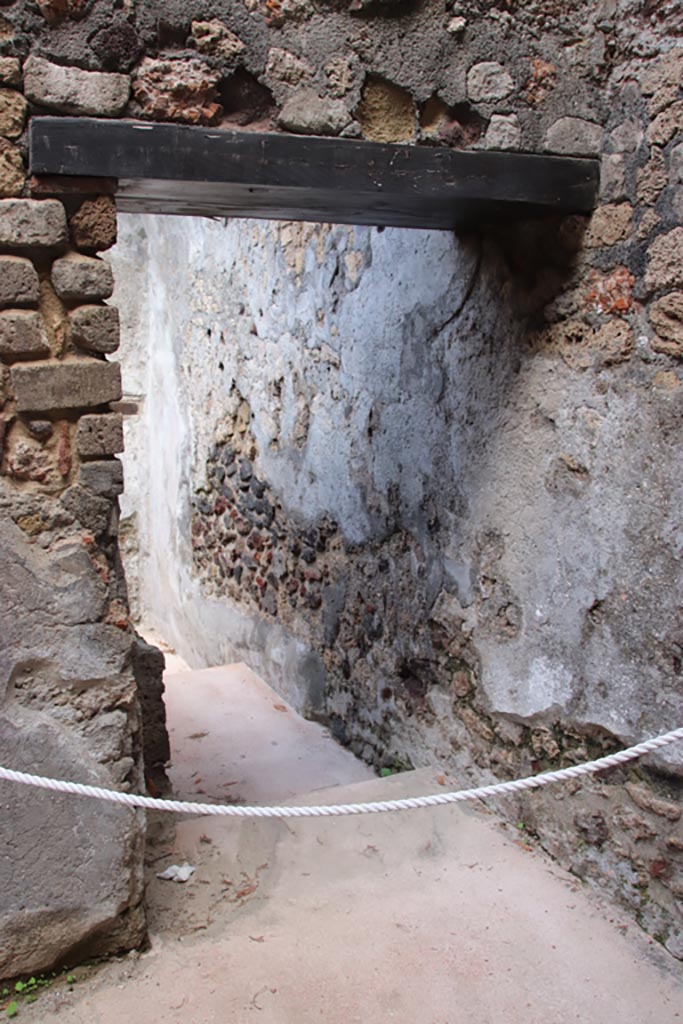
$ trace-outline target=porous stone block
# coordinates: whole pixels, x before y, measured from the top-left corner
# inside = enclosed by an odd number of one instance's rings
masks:
[[[26,177],[23,158],[20,149],[6,138],[0,138],[0,198],[9,198],[19,196],[23,189]]]
[[[4,85],[13,86],[19,85],[21,81],[21,66],[19,61],[16,57],[0,56],[0,83]]]
[[[22,134],[24,126],[28,105],[23,95],[15,90],[0,87],[0,135],[10,138],[15,138]]]
[[[600,152],[603,130],[600,125],[582,118],[568,116],[560,118],[552,124],[546,135],[545,144],[545,149],[550,152],[569,155],[594,155]]]
[[[665,234],[659,236],[648,249],[647,255],[646,284],[649,289],[657,289],[667,287],[683,286],[683,227],[677,227]]]
[[[291,132],[316,135],[338,135],[352,120],[344,102],[340,100],[320,97],[313,89],[303,88],[293,94],[286,102],[278,118],[280,126]]]
[[[116,209],[113,199],[105,194],[85,201],[71,218],[69,224],[74,245],[85,252],[98,252],[109,248],[116,242],[117,232]]]
[[[664,146],[679,132],[683,123],[683,101],[678,101],[657,115],[650,124],[647,131],[647,140],[650,145]]]
[[[520,148],[521,131],[516,114],[509,115],[493,115],[483,140],[484,147],[493,150],[511,150]]]
[[[117,459],[88,462],[83,464],[80,469],[79,480],[80,484],[101,496],[111,498],[115,497],[122,493],[124,488],[122,463]]]
[[[14,310],[5,310],[0,313],[0,357],[7,362],[18,360],[42,358],[50,353],[50,345],[40,316],[36,311]]]
[[[650,320],[658,336],[652,341],[652,347],[656,350],[679,358],[683,357],[683,292],[677,291],[669,293],[658,300],[652,306],[649,313]]]
[[[70,333],[71,341],[76,345],[87,350],[107,354],[113,353],[119,346],[120,338],[119,311],[114,307],[99,305],[83,305],[69,313]]]
[[[36,305],[39,297],[39,282],[37,273],[31,261],[25,258],[13,256],[0,256],[0,307]]]
[[[110,266],[102,260],[77,254],[71,254],[54,262],[51,271],[52,283],[59,297],[66,302],[77,302],[102,300],[110,297],[114,288],[113,274]]]
[[[246,50],[246,44],[222,22],[217,19],[206,21],[192,21],[192,34],[199,52],[228,60],[237,57]]]
[[[118,364],[93,359],[13,368],[12,378],[17,400],[17,407],[20,412],[43,412],[95,407],[119,400],[122,396],[120,368]]]
[[[127,75],[107,72],[87,71],[77,67],[56,65],[40,57],[30,56],[24,64],[24,91],[30,101],[46,108],[69,114],[114,117],[122,113],[128,101],[131,81]]]
[[[0,201],[0,252],[9,252],[42,254],[63,248],[67,241],[66,217],[64,207],[58,200],[5,199]]]
[[[488,102],[501,100],[508,96],[514,89],[514,82],[510,74],[500,63],[492,61],[485,61],[477,64],[470,68],[467,75],[467,87],[468,97],[475,102]]]
[[[592,216],[588,230],[584,237],[584,244],[588,247],[597,247],[614,245],[628,238],[632,225],[633,208],[629,202],[619,204],[607,204],[599,207]]]
[[[82,416],[77,426],[76,445],[78,454],[84,458],[90,458],[116,454],[124,451],[123,420],[121,415],[117,413],[93,414]]]
[[[133,80],[133,110],[140,115],[154,120],[175,121],[191,124],[208,125],[216,123],[222,113],[222,106],[217,102],[220,73],[198,58],[169,59],[145,57],[137,70]]]
[[[361,102],[356,112],[357,119],[361,126],[363,136],[371,141],[393,143],[413,141],[416,131],[416,113],[414,101],[409,92],[391,83],[378,79],[372,79],[364,85]]]

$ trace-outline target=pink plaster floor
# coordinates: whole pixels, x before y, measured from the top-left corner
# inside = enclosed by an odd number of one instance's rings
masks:
[[[20,1012],[23,1020],[69,1024],[242,1024],[355,1024],[666,1024],[683,1023],[683,969],[625,917],[482,810],[457,806],[371,817],[274,822],[184,817],[171,844],[157,849],[147,885],[151,947],[100,967],[75,970],[78,981],[72,988],[60,984]],[[303,721],[243,665],[192,672],[170,657],[167,700],[173,747],[172,777],[179,796],[262,802],[344,802],[438,791],[437,777],[428,769],[378,780],[318,726]],[[158,880],[155,873],[168,865],[187,861],[197,869],[187,884]]]

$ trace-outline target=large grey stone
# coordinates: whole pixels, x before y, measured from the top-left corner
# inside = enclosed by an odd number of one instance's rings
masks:
[[[41,317],[37,312],[21,310],[5,310],[0,313],[0,357],[7,362],[13,362],[17,360],[35,359],[50,355],[50,346]]]
[[[553,153],[571,155],[595,155],[600,152],[603,130],[599,124],[577,117],[568,116],[560,118],[552,124],[546,135],[545,144],[545,149]]]
[[[293,94],[286,102],[278,118],[279,125],[289,131],[302,134],[337,135],[350,123],[351,117],[345,104],[342,100],[320,97],[313,89],[303,88]]]
[[[65,210],[62,204],[57,200],[5,199],[0,201],[0,252],[39,254],[61,249],[65,246],[68,238]]]
[[[0,746],[3,764],[26,771],[113,787],[121,786],[126,777],[139,786],[140,737],[135,709],[135,683],[130,671],[131,637],[119,629],[92,621],[106,606],[107,588],[80,539],[66,542],[49,552],[28,541],[25,534],[10,521],[0,520],[0,704]],[[37,972],[63,961],[77,947],[94,955],[138,944],[145,934],[142,870],[144,823],[140,816],[109,805],[1,783],[0,798],[0,977]],[[124,709],[115,714],[103,713],[102,707]]]
[[[71,341],[79,347],[90,351],[108,354],[115,352],[119,346],[120,339],[119,313],[117,308],[103,305],[84,305],[73,310],[69,315]]]
[[[25,258],[12,256],[0,256],[0,307],[33,305],[37,305],[39,294],[39,279],[34,266],[31,261]]]
[[[55,261],[51,270],[52,283],[59,297],[67,302],[91,302],[109,298],[113,291],[113,275],[110,266],[102,260],[78,254],[71,254]]]
[[[66,67],[54,64],[43,58],[31,55],[24,64],[24,90],[28,98],[38,105],[64,113],[108,117],[114,117],[122,113],[128,101],[131,81],[127,75],[83,70],[72,66]]]
[[[93,407],[120,400],[122,394],[120,368],[118,364],[95,360],[76,361],[12,368],[12,379],[16,394],[18,411],[23,412],[42,412]]]

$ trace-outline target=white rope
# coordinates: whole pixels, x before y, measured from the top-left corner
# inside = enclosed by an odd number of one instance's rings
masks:
[[[137,795],[43,777],[0,767],[0,779],[54,791],[88,797],[120,804],[132,808],[136,807],[169,812],[221,816],[276,818],[339,816],[408,810],[481,799],[539,788],[547,785],[597,773],[618,766],[683,739],[683,727],[594,761],[521,779],[476,788],[417,797],[366,803],[323,806],[296,806],[286,807],[222,805],[169,800]]]

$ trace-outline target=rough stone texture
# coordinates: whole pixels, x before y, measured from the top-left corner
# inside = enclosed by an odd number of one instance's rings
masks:
[[[54,410],[83,409],[117,401],[121,398],[120,365],[94,360],[84,360],[36,366],[17,367],[12,370],[12,380],[16,393],[17,405],[19,412],[48,412]]]
[[[416,128],[416,111],[410,94],[391,83],[378,79],[370,79],[364,87],[361,102],[355,113],[364,137],[372,141],[396,143],[414,140]]]
[[[583,240],[586,247],[613,246],[629,237],[632,224],[633,209],[630,203],[604,205],[598,208],[591,219],[589,228]]]
[[[650,309],[650,320],[657,334],[652,343],[652,347],[656,350],[679,358],[683,357],[683,292],[670,292],[655,302]]]
[[[647,287],[651,289],[659,289],[665,287],[683,286],[683,227],[678,227],[665,234],[658,237],[647,250],[647,265],[645,281]]]
[[[91,253],[103,251],[109,248],[115,243],[117,235],[116,206],[111,196],[102,195],[95,198],[85,200],[69,221],[69,226],[73,243],[78,249]]]
[[[131,108],[137,116],[162,121],[174,121],[199,125],[210,125],[218,122],[223,110],[218,100],[218,83],[221,76],[207,64],[196,58],[180,59],[161,59],[145,57],[134,75],[132,89],[134,101]]]
[[[80,537],[62,539],[45,551],[30,538],[31,520],[40,528],[40,515],[18,516],[18,526],[5,515],[0,522],[0,550],[3,568],[0,578],[0,738],[4,763],[19,769],[106,786],[141,785],[138,768],[140,742],[134,680],[128,667],[132,640],[124,631],[96,622],[106,608],[107,586]],[[141,817],[117,808],[36,791],[19,801],[10,784],[3,784],[0,796],[0,890],[0,929],[3,939],[0,955],[0,977],[22,974],[61,963],[78,950],[95,955],[138,944],[144,937],[142,858],[144,827]],[[0,489],[0,500],[6,508],[8,494]]]
[[[28,106],[26,100],[22,94],[11,89],[0,88],[0,135],[13,139],[18,137],[23,132]]]
[[[521,131],[517,115],[496,115],[492,117],[483,140],[485,148],[496,150],[505,150],[518,149],[520,145]]]
[[[22,257],[4,256],[0,258],[0,308],[11,306],[32,306],[37,305],[39,294],[39,282],[37,273],[31,261]]]
[[[153,784],[157,792],[164,793],[168,787],[165,766],[171,755],[169,738],[166,726],[166,711],[163,697],[164,691],[163,673],[165,666],[165,659],[163,653],[137,635],[133,650],[133,668],[136,679],[138,697],[143,725],[143,757],[147,782]]]
[[[128,101],[130,89],[130,81],[127,75],[88,71],[75,67],[62,67],[37,56],[30,56],[24,64],[24,88],[26,95],[32,102],[48,109],[65,113],[103,117],[116,117],[122,113]]]
[[[344,104],[338,100],[320,97],[313,89],[303,88],[294,93],[286,102],[278,118],[280,126],[291,132],[315,135],[337,135],[350,123],[350,117]]]
[[[80,471],[79,482],[97,494],[105,497],[114,498],[123,492],[123,468],[120,461],[113,459],[112,460],[88,462],[82,465]]]
[[[83,349],[106,354],[110,354],[118,350],[120,339],[119,312],[115,307],[95,305],[85,305],[77,308],[69,314],[70,336],[72,343]]]
[[[19,60],[15,57],[0,56],[0,84],[11,86],[18,86],[21,82],[21,66]]]
[[[307,63],[290,52],[279,47],[274,47],[269,50],[265,71],[267,81],[277,99],[284,99],[291,94],[292,89],[311,79],[314,74],[314,69]]]
[[[116,413],[99,415],[85,415],[80,418],[77,431],[76,440],[78,454],[84,458],[90,458],[118,454],[124,450],[123,429],[123,420],[121,415]]]
[[[64,248],[67,238],[65,210],[60,202],[54,200],[0,199],[0,251],[26,253],[30,255],[45,253]]]
[[[37,312],[18,310],[5,310],[0,313],[0,358],[7,362],[12,362],[23,359],[37,359],[50,354],[50,346],[41,318]]]
[[[568,116],[558,119],[549,129],[546,135],[545,146],[546,150],[553,153],[575,155],[594,155],[600,152],[602,136],[602,129],[600,125],[576,117]]]
[[[113,291],[113,277],[110,266],[102,260],[75,254],[56,260],[51,267],[51,279],[57,295],[66,302],[91,302],[109,298]]]
[[[468,97],[475,102],[488,102],[501,100],[508,96],[514,89],[514,82],[508,71],[500,64],[494,61],[488,61],[475,64],[467,73],[467,87]]]
[[[230,60],[242,54],[246,48],[245,43],[220,20],[215,19],[208,21],[192,21],[192,33],[199,52],[213,56]]]
[[[19,196],[23,189],[26,178],[23,159],[20,149],[7,140],[0,138],[0,198],[7,198]]]

